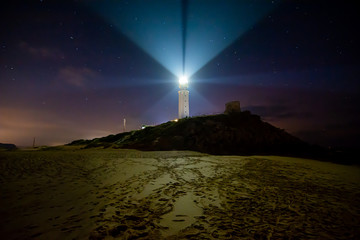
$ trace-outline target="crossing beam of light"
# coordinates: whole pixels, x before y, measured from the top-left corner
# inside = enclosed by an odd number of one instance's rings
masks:
[[[185,74],[185,68],[186,50],[186,44],[187,26],[187,16],[188,0],[183,0],[182,3],[182,74]]]
[[[138,0],[106,1],[94,0],[85,2],[90,5],[90,7],[132,41],[173,74],[179,77],[185,75],[190,77],[215,57],[223,50],[244,34],[271,10],[272,10],[278,1],[262,0],[253,1],[245,0],[198,0],[194,1],[182,0],[155,0],[149,1]]]
[[[243,0],[228,0],[224,1],[218,0],[199,0],[195,1],[191,1],[188,7],[187,12],[186,55],[185,66],[188,77],[195,73],[220,53],[249,30],[276,6],[276,1],[264,0],[255,1]]]

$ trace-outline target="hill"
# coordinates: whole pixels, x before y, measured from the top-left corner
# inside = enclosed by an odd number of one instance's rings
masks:
[[[275,127],[268,123],[262,121],[260,117],[252,114],[248,111],[242,112],[233,112],[226,114],[222,114],[207,116],[203,116],[181,119],[176,122],[172,121],[156,126],[146,127],[145,129],[122,133],[92,140],[76,140],[68,145],[85,145],[85,148],[102,147],[125,148],[143,150],[189,150],[219,155],[251,155],[255,154],[278,155],[285,155],[302,156],[307,153],[313,152],[313,147],[283,130]]]
[[[16,145],[12,144],[4,143],[0,143],[0,151],[3,150],[15,150],[17,149]]]

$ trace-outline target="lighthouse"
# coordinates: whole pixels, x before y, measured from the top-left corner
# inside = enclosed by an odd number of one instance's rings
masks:
[[[186,76],[183,76],[179,78],[179,88],[180,90],[178,92],[179,96],[179,100],[178,117],[179,119],[187,117],[189,117],[189,92],[187,88],[188,88],[188,80]]]

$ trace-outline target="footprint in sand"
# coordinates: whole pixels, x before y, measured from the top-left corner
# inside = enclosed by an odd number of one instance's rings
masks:
[[[195,204],[194,201],[195,196],[191,193],[187,194],[178,198],[174,205],[174,210],[162,216],[162,221],[161,219],[160,225],[166,228],[163,232],[163,236],[166,237],[177,233],[181,230],[191,225],[196,222],[195,216],[202,215],[202,209]]]

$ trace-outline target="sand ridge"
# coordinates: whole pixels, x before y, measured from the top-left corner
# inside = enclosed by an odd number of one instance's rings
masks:
[[[278,239],[288,238],[309,239],[349,239],[360,238],[360,183],[360,168],[353,166],[346,166],[309,160],[266,156],[214,156],[191,152],[172,151],[166,152],[143,152],[132,150],[51,150],[43,151],[0,153],[0,177],[1,189],[0,212],[0,235],[9,239],[23,239],[27,238],[46,239],[177,239]]]

